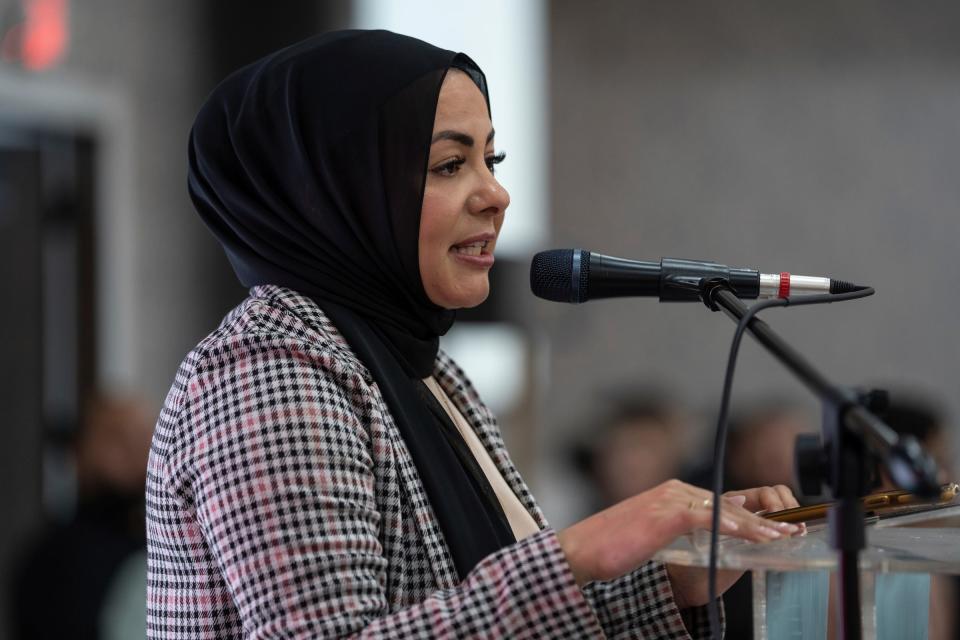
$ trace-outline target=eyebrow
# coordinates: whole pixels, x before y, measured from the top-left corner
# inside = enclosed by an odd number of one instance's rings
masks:
[[[444,130],[435,134],[432,139],[431,145],[441,140],[452,140],[469,147],[474,146],[475,141],[473,137],[465,133],[453,130]],[[488,144],[492,141],[495,135],[495,130],[491,129],[487,137],[486,142]]]

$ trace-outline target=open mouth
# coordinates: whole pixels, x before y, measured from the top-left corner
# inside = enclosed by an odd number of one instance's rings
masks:
[[[477,241],[454,246],[450,249],[456,253],[469,256],[479,256],[485,252],[489,242],[485,240],[483,241]]]

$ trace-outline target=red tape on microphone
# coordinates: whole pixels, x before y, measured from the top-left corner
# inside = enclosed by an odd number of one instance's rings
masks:
[[[786,272],[780,272],[780,281],[778,293],[778,298],[787,298],[790,293],[790,273]]]

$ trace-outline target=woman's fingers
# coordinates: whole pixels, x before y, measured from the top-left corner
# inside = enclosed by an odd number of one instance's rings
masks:
[[[771,487],[763,487],[745,492],[723,496],[721,513],[720,528],[721,533],[756,541],[768,541],[800,532],[800,527],[786,523],[776,523],[754,514],[752,507],[758,505],[769,512],[784,509],[784,500],[788,495],[792,500],[792,494],[788,487],[783,487],[787,495],[783,497],[778,489]],[[689,508],[708,507],[699,510],[694,528],[710,529],[712,522],[712,492],[684,484],[690,496]]]
[[[633,570],[679,536],[696,529],[709,529],[712,524],[713,499],[710,492],[676,480],[669,480],[558,532],[558,539],[578,584],[585,584],[591,580],[612,579]],[[775,508],[781,508],[788,496],[773,488],[767,488],[767,497],[761,498],[762,490],[756,489],[723,497],[720,502],[719,532],[757,542],[764,542],[799,533],[799,528],[792,524],[771,522],[755,515],[755,504],[762,499]]]
[[[779,495],[785,509],[795,508],[800,506],[791,489],[784,485],[780,484],[773,487]]]
[[[761,509],[771,512],[783,510],[785,508],[780,493],[773,487],[766,486],[759,489],[759,498]]]
[[[732,495],[734,496],[724,497],[724,501],[725,500],[734,505],[739,507],[743,507],[745,505],[747,498],[745,495]]]
[[[768,486],[750,489],[725,495],[728,499],[738,496],[744,496],[745,500],[744,507],[753,512],[773,512],[800,506],[791,489],[785,485]]]
[[[724,499],[721,506],[720,523],[720,533],[759,542],[772,540],[792,535],[801,531],[799,526],[788,523],[779,523],[764,519],[736,504],[737,500],[733,497]],[[694,528],[710,529],[712,522],[712,508],[696,510]]]
[[[768,520],[745,511],[739,518],[738,529],[731,535],[758,542],[762,542],[787,537],[800,532],[800,528],[790,523],[779,523]]]

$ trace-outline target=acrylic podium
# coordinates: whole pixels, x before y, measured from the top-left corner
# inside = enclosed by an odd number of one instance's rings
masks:
[[[960,505],[867,520],[867,548],[860,555],[861,599],[864,638],[907,640],[927,638],[931,575],[960,575]],[[831,597],[830,574],[837,566],[836,552],[829,544],[827,525],[822,521],[809,524],[807,535],[758,544],[721,536],[718,567],[749,570],[753,573],[754,639],[759,640],[819,640],[827,637],[828,601]],[[656,556],[660,561],[687,566],[706,566],[709,558],[709,533],[701,531],[681,538]]]

